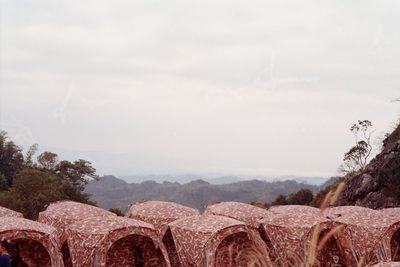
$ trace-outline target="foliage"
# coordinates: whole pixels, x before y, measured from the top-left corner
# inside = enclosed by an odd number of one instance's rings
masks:
[[[57,154],[50,152],[45,152],[39,155],[35,162],[34,155],[38,149],[38,145],[32,145],[28,150],[25,156],[22,153],[22,149],[9,139],[5,132],[0,132],[0,205],[6,206],[23,213],[29,218],[35,218],[38,212],[43,209],[46,205],[55,200],[65,199],[94,205],[96,204],[89,199],[90,195],[84,192],[85,186],[90,178],[94,179],[98,179],[95,168],[88,161],[81,159],[72,162],[65,160],[59,160]]]
[[[290,194],[287,196],[282,194],[278,195],[276,199],[270,204],[268,203],[253,202],[250,204],[260,207],[265,208],[269,208],[270,206],[285,205],[310,205],[314,198],[313,192],[309,189],[305,188],[303,188],[298,191]]]
[[[61,179],[62,183],[63,183],[64,193],[67,199],[85,203],[93,204],[89,198],[89,194],[83,192],[88,181],[88,178],[98,179],[95,168],[88,161],[80,159],[76,161],[72,162],[64,160],[60,161],[58,159],[58,155],[54,153],[50,152],[44,152],[38,156],[37,168],[43,170],[50,172]]]
[[[13,179],[18,171],[23,169],[24,162],[24,158],[22,153],[22,149],[17,146],[13,141],[9,140],[6,132],[0,130],[0,173],[6,178],[7,182],[7,188],[12,185]]]
[[[33,144],[28,150],[25,156],[24,163],[25,167],[28,168],[32,168],[34,167],[34,163],[33,158],[34,154],[36,153],[38,149],[38,145],[37,144]]]
[[[49,173],[44,171],[29,169],[22,171],[16,175],[14,183],[10,190],[0,193],[0,205],[23,213],[26,218],[32,219],[36,219],[39,212],[45,210],[48,204],[52,202],[64,199],[63,186],[60,179]]]
[[[333,182],[326,186],[317,193],[314,199],[310,204],[312,206],[317,207],[317,208],[321,206],[326,196],[329,192],[335,192],[339,185],[340,184],[346,180],[346,178],[342,177],[336,177],[333,181]]]
[[[46,151],[47,152],[44,152],[37,157],[38,167],[44,169],[51,171],[55,171],[56,167],[57,162],[58,164],[58,155],[54,153]]]
[[[399,121],[395,129],[390,133],[386,134],[385,139],[383,142],[384,144],[384,146],[386,146],[390,144],[392,144],[400,140],[400,121]]]
[[[117,208],[112,208],[110,209],[109,210],[109,211],[114,213],[118,216],[124,216],[124,214],[121,209]]]
[[[253,201],[249,203],[252,205],[260,208],[267,209],[271,206],[269,203],[266,203],[258,201]]]
[[[290,194],[287,198],[289,205],[309,205],[313,200],[314,196],[312,191],[308,189],[300,189],[300,190],[294,193]]]
[[[6,190],[7,190],[8,186],[8,183],[6,177],[0,173],[0,192]]]
[[[344,162],[340,170],[345,174],[353,174],[358,172],[364,170],[367,164],[373,149],[371,142],[371,136],[373,132],[372,123],[368,120],[359,121],[351,126],[350,130],[353,134],[355,138],[355,145],[349,149],[349,151],[345,153],[343,158]]]
[[[286,197],[286,195],[282,195],[282,194],[278,196],[272,203],[272,205],[288,205],[287,195]]]

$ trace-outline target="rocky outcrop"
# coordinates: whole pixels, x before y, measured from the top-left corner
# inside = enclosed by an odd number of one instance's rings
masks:
[[[363,206],[376,209],[390,207],[396,207],[400,206],[400,124],[391,134],[387,136],[383,143],[382,151],[372,160],[362,172],[349,179],[337,203],[339,205],[354,205]]]

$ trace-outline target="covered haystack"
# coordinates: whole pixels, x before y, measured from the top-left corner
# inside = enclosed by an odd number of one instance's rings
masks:
[[[55,227],[57,231],[57,235],[58,239],[62,246],[61,250],[63,255],[64,263],[65,267],[71,267],[72,265],[70,258],[70,252],[68,246],[67,240],[67,236],[65,230],[67,226],[73,223],[92,217],[102,218],[111,217],[116,217],[116,215],[103,209],[93,206],[81,203],[70,201],[60,201],[50,204],[45,211],[39,213],[38,221],[45,224]]]
[[[400,262],[382,262],[369,266],[372,267],[400,267]]]
[[[395,233],[391,236],[390,245],[391,254],[390,256],[391,260],[400,262],[400,229],[396,229]],[[392,218],[396,221],[400,222],[400,208],[387,208],[380,211],[385,215],[383,216],[388,216]]]
[[[341,206],[328,209],[325,211],[325,215],[335,221],[346,225],[344,234],[348,243],[347,246],[352,248],[353,253],[358,262],[362,262],[368,264],[372,264],[381,261],[389,261],[395,258],[398,259],[398,245],[400,241],[400,216],[392,213],[396,210],[381,211],[355,206]]]
[[[280,214],[296,214],[300,216],[304,214],[316,215],[320,215],[321,214],[321,210],[317,208],[309,206],[303,205],[281,205],[277,206],[273,206],[268,209],[268,211],[273,213]]]
[[[276,253],[273,247],[269,238],[265,233],[265,232],[260,225],[260,220],[265,217],[270,213],[265,209],[248,204],[237,202],[221,202],[221,203],[209,205],[203,214],[208,215],[216,215],[228,217],[243,222],[250,227],[252,227],[258,231],[259,231],[260,235],[268,249],[269,257],[273,261],[276,257]]]
[[[63,267],[62,255],[59,251],[60,249],[60,245],[57,241],[56,235],[56,231],[53,227],[19,217],[2,217],[0,220],[0,240],[9,240],[11,248],[9,252],[13,259],[19,259],[30,267]]]
[[[266,217],[260,221],[267,236],[269,237],[274,248],[277,253],[277,257],[273,260],[278,264],[283,264],[291,266],[298,266],[302,263],[307,262],[311,258],[315,260],[313,266],[341,266],[351,266],[352,258],[346,252],[340,239],[340,228],[336,228],[340,224],[327,219],[311,210],[307,213],[307,209],[300,211],[295,209],[293,212],[283,213],[273,213]],[[285,209],[291,209],[288,205]]]
[[[73,223],[67,227],[68,240],[68,244],[70,248],[72,264],[77,267],[99,267],[103,266],[112,267],[170,267],[167,251],[158,236],[153,226],[144,222],[122,217],[110,217],[93,217]]]
[[[158,232],[160,236],[163,236],[167,228],[167,225],[172,222],[179,219],[191,216],[198,215],[199,211],[195,209],[191,208],[175,203],[171,202],[157,201],[145,201],[147,202],[136,203],[132,205],[126,214],[126,217],[143,221],[152,224]]]
[[[76,202],[72,201],[60,201],[51,203],[45,211],[39,213],[38,221],[46,224],[54,226],[59,232],[61,242],[65,242],[66,238],[64,234],[64,230],[68,225],[81,220],[85,219],[89,217],[98,217],[102,218],[112,216],[116,217],[116,214],[97,207],[86,204]]]
[[[270,266],[267,249],[256,230],[251,227],[246,226],[245,223],[229,218],[221,216],[209,215],[199,215],[181,219],[170,223],[166,236],[175,245],[167,248],[173,266],[179,266],[183,267],[194,266],[207,266],[211,267],[222,266],[228,266],[232,267],[241,266]]]
[[[13,210],[2,207],[0,207],[0,217],[18,217],[23,218],[23,214],[19,212],[13,211]]]
[[[209,205],[204,212],[205,215],[218,215],[227,217],[235,219],[246,223],[246,224],[255,228],[259,228],[259,220],[268,215],[268,211],[259,207],[248,204],[238,202],[234,202],[223,202],[216,204]]]

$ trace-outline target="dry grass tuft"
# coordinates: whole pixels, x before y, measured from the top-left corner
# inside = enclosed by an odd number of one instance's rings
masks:
[[[255,243],[253,243],[253,246],[238,250],[238,247],[234,244],[228,245],[228,253],[229,256],[226,263],[225,261],[226,266],[237,267],[261,267],[272,266],[272,265],[268,258],[265,254],[263,249]]]
[[[326,229],[321,228],[321,222],[316,222],[312,231],[312,236],[308,252],[303,255],[291,255],[289,259],[276,258],[272,264],[268,258],[263,255],[263,251],[254,246],[254,248],[244,249],[241,251],[229,251],[233,255],[237,255],[235,259],[230,259],[237,263],[242,263],[238,267],[265,267],[269,266],[290,267],[310,267],[319,266],[317,259],[318,254],[326,245],[331,239],[336,237],[345,227],[342,225],[337,226],[330,230],[321,237],[322,232]],[[322,215],[325,210],[336,203],[345,186],[345,182],[341,182],[338,186],[335,191],[329,191],[324,198],[320,206],[320,211]],[[364,266],[364,261],[362,257],[357,263],[357,267]]]

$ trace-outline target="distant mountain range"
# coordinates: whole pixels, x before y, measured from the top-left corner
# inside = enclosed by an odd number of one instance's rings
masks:
[[[206,176],[199,175],[193,174],[183,174],[181,175],[139,175],[121,176],[120,178],[128,182],[133,183],[141,183],[147,181],[154,181],[159,183],[163,183],[164,181],[175,182],[182,184],[188,183],[192,181],[198,180],[202,180],[212,184],[218,185],[234,183],[242,181],[255,180],[265,181],[270,182],[279,181],[292,180],[303,183],[307,183],[313,185],[320,185],[327,181],[330,178],[322,177],[305,177],[291,176],[269,177],[256,176],[252,177],[232,176],[217,176],[213,178]]]
[[[104,176],[98,181],[90,181],[87,185],[85,191],[92,195],[92,200],[96,201],[99,206],[106,209],[115,208],[120,208],[123,212],[134,202],[150,200],[156,200],[171,201],[202,210],[209,204],[224,201],[235,201],[247,203],[257,200],[265,202],[272,202],[279,194],[289,194],[297,191],[302,188],[307,188],[315,192],[319,191],[320,186],[308,184],[291,180],[270,182],[258,180],[253,180],[234,181],[237,177],[222,177],[213,182],[225,184],[215,184],[199,179],[185,183],[163,181],[162,183],[150,180],[139,183],[129,183],[124,180],[111,176]],[[236,181],[232,183],[225,182]]]

